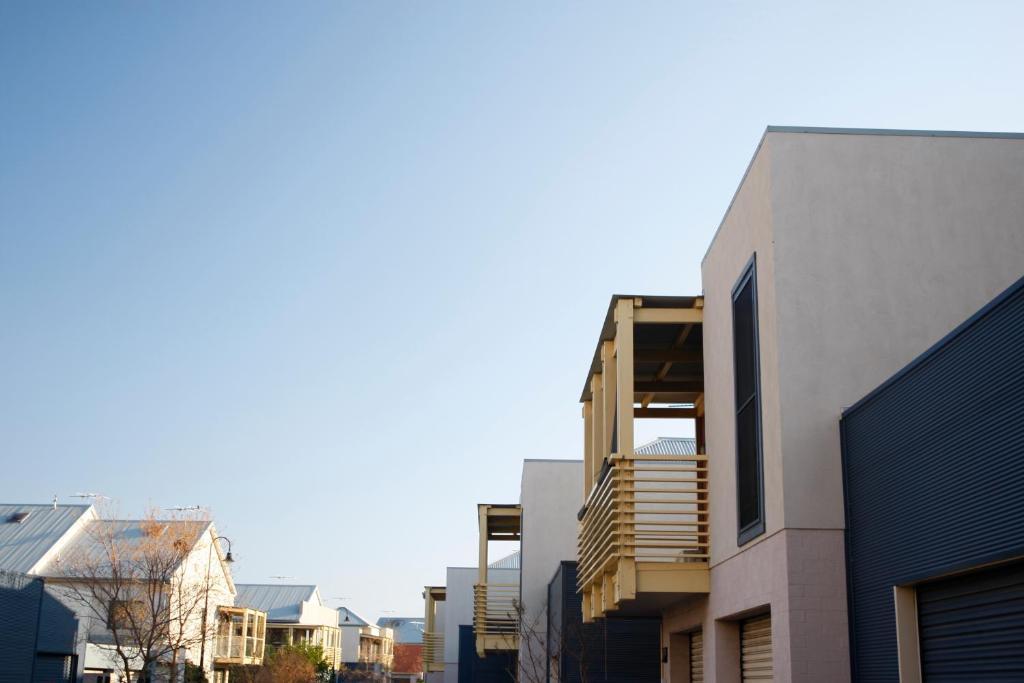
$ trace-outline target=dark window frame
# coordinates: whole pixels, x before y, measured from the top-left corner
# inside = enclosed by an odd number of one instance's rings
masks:
[[[762,429],[762,408],[761,401],[758,293],[756,271],[756,252],[744,267],[742,273],[732,288],[731,297],[731,313],[730,320],[733,325],[733,364],[735,444],[737,531],[737,543],[740,547],[763,534],[765,530],[764,473]],[[740,428],[739,415],[741,408],[739,404],[738,360],[736,348],[735,309],[738,296],[749,283],[751,290],[751,320],[753,335],[753,396],[744,403],[744,408],[750,401],[754,401],[755,435],[754,439],[757,487],[757,518],[741,527],[741,514],[740,443]]]

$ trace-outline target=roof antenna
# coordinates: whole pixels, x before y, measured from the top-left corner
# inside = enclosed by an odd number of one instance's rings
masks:
[[[53,496],[52,507],[53,510],[57,510],[58,501],[58,497],[56,494]]]

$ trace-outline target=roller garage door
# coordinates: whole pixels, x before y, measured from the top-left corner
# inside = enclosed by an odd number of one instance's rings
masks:
[[[1015,562],[922,584],[917,587],[918,618],[922,668],[925,681],[1024,681],[1024,562]]]
[[[773,681],[773,674],[771,620],[770,614],[742,621],[741,624],[741,670],[743,683]]]
[[[695,631],[690,634],[689,641],[690,683],[704,683],[703,668],[703,642],[702,631]]]

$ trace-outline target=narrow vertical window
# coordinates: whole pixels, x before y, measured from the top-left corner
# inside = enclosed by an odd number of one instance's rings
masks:
[[[752,259],[732,291],[734,369],[736,425],[736,458],[738,525],[738,543],[742,545],[764,532],[763,474],[761,430],[756,275],[756,258]]]

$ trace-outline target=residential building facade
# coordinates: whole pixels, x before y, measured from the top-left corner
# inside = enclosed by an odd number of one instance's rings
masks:
[[[851,679],[840,414],[1018,279],[1024,264],[1024,140],[1021,136],[893,131],[768,128],[702,263],[703,293],[688,297],[614,296],[603,324],[582,397],[585,424],[584,507],[581,517],[578,583],[585,621],[641,616],[662,619],[663,681],[710,680],[842,681]],[[632,423],[637,418],[688,419],[696,436],[696,454],[645,456],[636,452]]]
[[[394,631],[390,628],[371,624],[352,610],[341,606],[338,610],[338,622],[341,633],[344,656],[341,680],[347,680],[351,677],[355,680],[366,680],[366,674],[370,674],[373,680],[386,681],[390,675],[394,660]]]
[[[340,631],[338,627],[338,611],[325,605],[316,585],[254,584],[238,584],[235,606],[247,608],[266,614],[266,644],[271,647],[281,647],[287,645],[304,644],[322,647],[325,662],[335,671],[341,666],[343,652]]]
[[[34,616],[37,630],[35,672],[49,680],[101,681],[112,683],[124,678],[125,663],[115,642],[154,634],[158,636],[149,650],[156,655],[148,673],[155,682],[183,676],[187,664],[202,667],[209,676],[224,680],[228,663],[219,656],[224,651],[217,634],[233,635],[233,629],[222,628],[222,618],[234,604],[235,589],[229,567],[230,557],[223,554],[214,525],[206,520],[145,519],[139,520],[102,519],[92,505],[48,505],[0,505],[0,573],[21,578],[17,596],[39,591],[39,609],[21,617]],[[250,649],[243,657],[248,664],[262,662],[262,615],[254,613],[244,626]],[[133,677],[142,671],[142,656],[132,655],[128,665]],[[114,622],[133,609],[134,630]],[[153,610],[142,609],[144,596],[153,597],[153,585],[158,586]],[[116,575],[112,570],[114,558],[120,558]],[[129,644],[122,652],[134,650]]]

